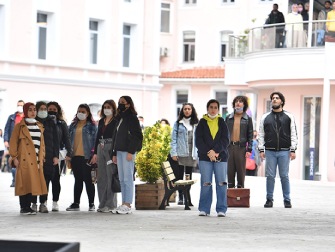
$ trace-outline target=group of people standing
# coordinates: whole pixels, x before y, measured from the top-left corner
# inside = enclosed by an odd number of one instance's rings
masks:
[[[227,188],[244,188],[244,183],[246,172],[246,158],[251,158],[255,151],[260,153],[261,158],[266,160],[267,193],[265,207],[273,207],[273,194],[277,165],[283,189],[284,205],[287,209],[292,207],[290,198],[289,177],[289,161],[294,159],[297,142],[297,135],[294,117],[283,109],[285,98],[281,92],[273,92],[270,96],[272,104],[272,111],[263,115],[260,124],[257,150],[255,150],[255,141],[252,118],[246,113],[248,108],[248,97],[240,95],[234,98],[232,105],[234,111],[224,119],[219,113],[220,105],[218,101],[214,99],[209,100],[206,106],[207,112],[199,121],[194,106],[190,103],[184,103],[182,107],[178,118],[173,127],[172,135],[171,150],[170,154],[173,160],[178,162],[179,166],[173,169],[177,179],[183,179],[184,172],[192,177],[192,170],[198,163],[201,179],[199,208],[199,216],[206,216],[210,214],[213,194],[213,173],[215,181],[217,201],[216,210],[218,217],[225,217],[227,209]],[[183,204],[183,196],[180,191],[178,204]]]
[[[301,2],[292,4],[291,8],[291,12],[284,17],[283,13],[278,10],[278,4],[273,4],[273,9],[266,20],[265,25],[278,24],[283,24],[274,27],[275,31],[275,47],[278,48],[285,47],[289,48],[294,47],[305,47],[307,44],[308,24],[310,12],[309,7],[309,2]],[[312,30],[316,30],[315,37],[316,45],[321,46],[325,44],[325,40],[326,36],[334,37],[335,41],[335,16],[334,12],[335,6],[335,0],[333,2],[329,1],[325,1],[324,8],[320,10],[317,16],[317,20],[321,21],[315,25]],[[325,22],[328,20],[334,22]]]
[[[26,215],[34,215],[37,211],[37,195],[40,201],[39,212],[48,213],[46,204],[48,193],[49,183],[52,183],[53,202],[52,211],[59,211],[58,203],[60,191],[60,178],[61,170],[59,165],[60,151],[66,150],[65,160],[69,163],[74,175],[74,202],[65,210],[70,211],[80,211],[80,201],[84,182],[88,198],[89,211],[94,211],[95,186],[92,182],[91,166],[98,164],[97,181],[99,204],[98,212],[110,212],[122,214],[131,213],[131,208],[134,187],[133,176],[135,153],[140,150],[143,137],[133,102],[130,96],[121,96],[118,102],[118,108],[113,100],[107,100],[103,103],[101,111],[101,118],[97,124],[94,120],[88,104],[80,104],[69,128],[63,119],[61,106],[56,102],[51,102],[26,103],[19,101],[22,106],[22,112],[21,120],[13,120],[9,143],[10,166],[16,168],[15,183],[15,195],[19,196],[20,202],[20,213]],[[118,172],[122,194],[122,203],[118,208],[116,193],[112,191],[111,177]]]

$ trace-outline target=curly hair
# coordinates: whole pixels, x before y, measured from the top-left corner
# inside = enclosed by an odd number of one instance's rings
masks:
[[[249,106],[248,103],[248,98],[245,96],[244,96],[240,95],[242,96],[237,96],[233,99],[232,106],[234,109],[235,107],[235,103],[238,101],[242,102],[244,106],[243,108],[243,112],[246,112]]]

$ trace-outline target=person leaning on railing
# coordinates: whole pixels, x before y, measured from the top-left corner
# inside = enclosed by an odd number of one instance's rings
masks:
[[[333,0],[333,1],[332,5],[333,9],[332,11],[328,12],[327,17],[327,21],[330,20],[333,22],[327,22],[326,25],[326,42],[335,42],[335,0]]]

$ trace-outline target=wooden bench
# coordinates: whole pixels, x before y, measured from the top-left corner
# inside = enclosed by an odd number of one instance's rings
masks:
[[[190,192],[191,186],[197,181],[195,180],[179,180],[175,181],[175,178],[176,179],[170,164],[168,161],[166,161],[162,163],[163,174],[164,186],[165,192],[164,197],[159,208],[161,210],[165,210],[166,206],[169,206],[169,200],[171,196],[174,192],[178,190],[182,190],[184,194],[185,200],[185,210],[190,210],[189,206],[193,206],[190,199]]]

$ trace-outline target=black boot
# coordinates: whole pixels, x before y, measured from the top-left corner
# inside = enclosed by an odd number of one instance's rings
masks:
[[[184,197],[183,192],[183,191],[178,191],[179,195],[178,205],[184,205],[183,197],[184,199],[183,195]]]

